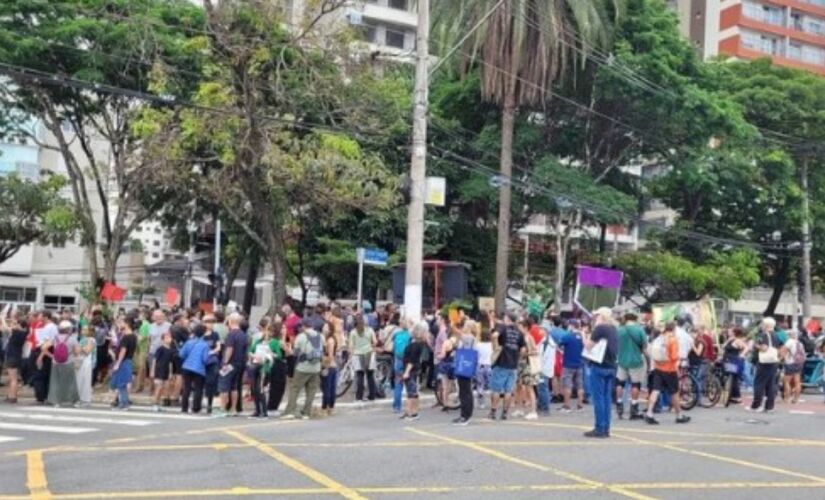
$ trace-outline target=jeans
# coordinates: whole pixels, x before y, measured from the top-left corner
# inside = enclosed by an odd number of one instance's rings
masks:
[[[374,370],[360,370],[356,372],[356,400],[363,400],[364,390],[364,379],[366,375],[368,390],[368,400],[373,401],[376,397],[377,392],[374,375]]]
[[[583,362],[583,378],[584,400],[589,400],[593,392],[592,383],[592,372],[593,368],[589,362]],[[580,402],[582,399],[580,396],[579,398]]]
[[[404,365],[402,360],[395,359],[394,362],[394,371],[393,400],[393,410],[397,411],[401,411],[402,405],[403,384],[404,385],[403,379]]]
[[[740,381],[745,387],[749,387],[753,388],[755,384],[754,373],[754,367],[752,363],[746,358],[744,362],[744,367],[742,372]]]
[[[539,379],[539,383],[537,387],[537,411],[550,413],[550,407],[551,395],[550,397],[549,379],[543,375],[540,375]]]
[[[473,378],[457,377],[460,405],[460,414],[461,418],[468,420],[472,417],[474,401],[472,386]]]
[[[270,411],[277,411],[283,398],[286,389],[287,375],[287,362],[283,360],[275,360],[272,367],[270,375],[270,382],[269,395],[267,409]]]
[[[326,375],[321,375],[322,405],[322,409],[333,409],[335,405],[337,386],[337,368],[333,367],[331,368],[327,368]]]
[[[590,384],[591,395],[595,418],[595,431],[602,434],[609,434],[610,429],[611,411],[611,402],[613,398],[616,369],[598,366],[592,366],[590,369]]]
[[[310,418],[313,401],[319,387],[320,381],[319,373],[312,373],[302,372],[296,369],[290,385],[288,403],[284,414],[292,414],[296,417],[301,417],[297,410],[297,402],[299,394],[302,389],[305,393],[305,400],[302,414]]]
[[[211,411],[214,396],[218,394],[217,385],[218,387],[219,369],[219,363],[215,363],[206,366],[206,374],[204,384],[204,390],[207,400],[207,406]]]
[[[778,364],[757,364],[756,375],[754,382],[754,398],[751,407],[753,409],[758,409],[762,404],[763,397],[765,399],[765,411],[773,410],[777,390],[776,383],[776,379],[778,368]]]

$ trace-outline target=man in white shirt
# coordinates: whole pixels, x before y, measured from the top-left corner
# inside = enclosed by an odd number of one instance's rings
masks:
[[[149,334],[150,340],[148,360],[154,359],[154,355],[161,344],[163,335],[170,330],[171,325],[167,320],[163,311],[159,309],[152,312],[152,322],[149,328]]]
[[[681,316],[677,318],[676,336],[678,343],[680,363],[684,364],[687,360],[690,352],[694,343],[692,338],[687,330],[689,323],[685,317]]]
[[[32,371],[31,384],[33,388],[37,402],[43,404],[46,400],[48,395],[49,383],[51,372],[51,355],[46,355],[41,357],[42,348],[46,343],[54,341],[58,334],[58,330],[57,326],[54,322],[50,312],[45,310],[40,313],[39,318],[42,323],[41,327],[35,330],[36,345],[35,345],[30,358],[32,365]]]

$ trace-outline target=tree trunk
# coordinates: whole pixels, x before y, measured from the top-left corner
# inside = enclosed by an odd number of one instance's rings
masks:
[[[258,267],[259,263],[258,259],[255,259],[250,262],[247,272],[244,295],[242,308],[245,314],[249,315],[254,302],[256,290],[255,286],[258,273]]]
[[[782,257],[773,279],[773,290],[767,306],[763,314],[765,316],[772,316],[774,313],[788,280],[790,268],[790,257]]]
[[[599,255],[600,263],[603,264],[606,251],[606,241],[607,223],[600,223],[599,249]]]
[[[511,207],[511,186],[514,128],[515,112],[515,82],[507,85],[502,115],[501,142],[501,156],[500,171],[501,179],[497,235],[496,271],[495,290],[495,303],[496,311],[500,313],[506,310],[506,299],[509,280],[510,223]]]

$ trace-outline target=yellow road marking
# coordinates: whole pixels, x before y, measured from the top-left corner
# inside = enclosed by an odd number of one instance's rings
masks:
[[[613,426],[610,433],[616,432],[645,434],[666,435],[680,437],[692,437],[715,438],[730,440],[738,440],[764,442],[770,442],[776,444],[794,444],[805,443],[817,446],[825,446],[825,440],[802,440],[790,438],[781,438],[758,436],[751,436],[731,434],[707,433],[680,431],[674,431],[650,429],[645,429],[618,427]],[[545,427],[564,428],[586,430],[591,430],[590,426],[582,425],[553,423],[545,422],[527,422],[509,421],[504,425]]]
[[[30,492],[30,498],[33,500],[47,500],[53,497],[48,488],[45,470],[45,465],[43,459],[43,453],[38,451],[33,451],[26,454],[27,464],[27,480],[26,485]]]
[[[559,469],[532,462],[506,454],[497,450],[476,444],[472,442],[460,440],[445,436],[413,428],[407,428],[407,430],[429,438],[439,439],[448,443],[468,448],[494,457],[498,459],[545,472],[550,472],[558,476],[590,487],[593,489],[605,489],[618,494],[639,500],[651,500],[652,497],[644,495],[622,488],[609,485],[596,481]]]
[[[825,488],[825,484],[821,482],[755,482],[742,481],[738,482],[681,483],[677,482],[669,483],[665,482],[661,483],[629,483],[621,484],[622,487],[634,489],[739,489],[786,488]]]
[[[276,450],[270,446],[238,431],[226,431],[227,434],[246,444],[253,446],[261,452],[273,458],[284,465],[302,474],[340,495],[351,500],[360,500],[365,499],[356,491],[347,487],[322,473]]]
[[[164,498],[197,497],[224,496],[234,497],[258,495],[281,495],[285,496],[334,494],[332,490],[324,488],[262,488],[258,489],[242,487],[222,489],[187,490],[132,491],[58,494],[51,496],[52,500],[94,500],[117,499]],[[0,500],[6,500],[3,496]]]
[[[610,434],[618,438],[651,445],[669,450],[738,465],[759,470],[771,472],[778,474],[809,480],[821,484],[825,485],[825,478],[811,475],[773,466],[761,464],[744,460],[712,453],[684,448],[678,446],[642,440],[635,437],[614,433]]]

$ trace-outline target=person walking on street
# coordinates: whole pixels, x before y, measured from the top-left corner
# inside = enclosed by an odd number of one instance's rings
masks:
[[[619,419],[623,417],[624,410],[623,395],[625,383],[629,380],[631,385],[630,398],[631,402],[630,411],[630,420],[644,418],[640,410],[638,401],[641,385],[647,376],[647,369],[644,356],[647,345],[647,336],[643,328],[638,322],[638,316],[634,313],[628,313],[624,316],[625,324],[618,329],[618,346],[616,400],[616,406]]]
[[[318,390],[320,383],[321,362],[323,358],[323,341],[322,334],[312,328],[314,321],[310,318],[305,318],[302,323],[303,331],[295,338],[294,350],[296,357],[295,374],[290,385],[288,402],[283,419],[289,419],[300,418],[307,419],[311,418],[312,407],[314,398]],[[300,392],[304,392],[305,399],[302,413],[298,412],[297,403]]]
[[[586,344],[588,351],[592,351],[598,345],[603,343],[604,354],[600,362],[591,359],[591,370],[590,387],[595,419],[594,429],[585,433],[585,437],[600,438],[610,438],[611,409],[617,365],[618,343],[618,333],[609,308],[599,308],[594,315],[594,327],[591,335]]]
[[[690,417],[682,414],[678,372],[681,359],[680,344],[676,331],[676,324],[668,323],[665,327],[665,331],[651,343],[651,356],[653,364],[652,389],[649,399],[645,420],[648,424],[655,425],[660,424],[653,416],[653,411],[660,394],[665,393],[670,395],[671,404],[676,416],[676,424],[684,424],[690,422]]]
[[[782,345],[775,331],[776,323],[773,317],[765,317],[762,322],[762,328],[757,334],[755,340],[756,368],[756,374],[754,382],[754,397],[749,411],[756,411],[761,408],[764,400],[764,412],[769,412],[773,410],[777,391],[776,381],[779,363],[779,349]]]

